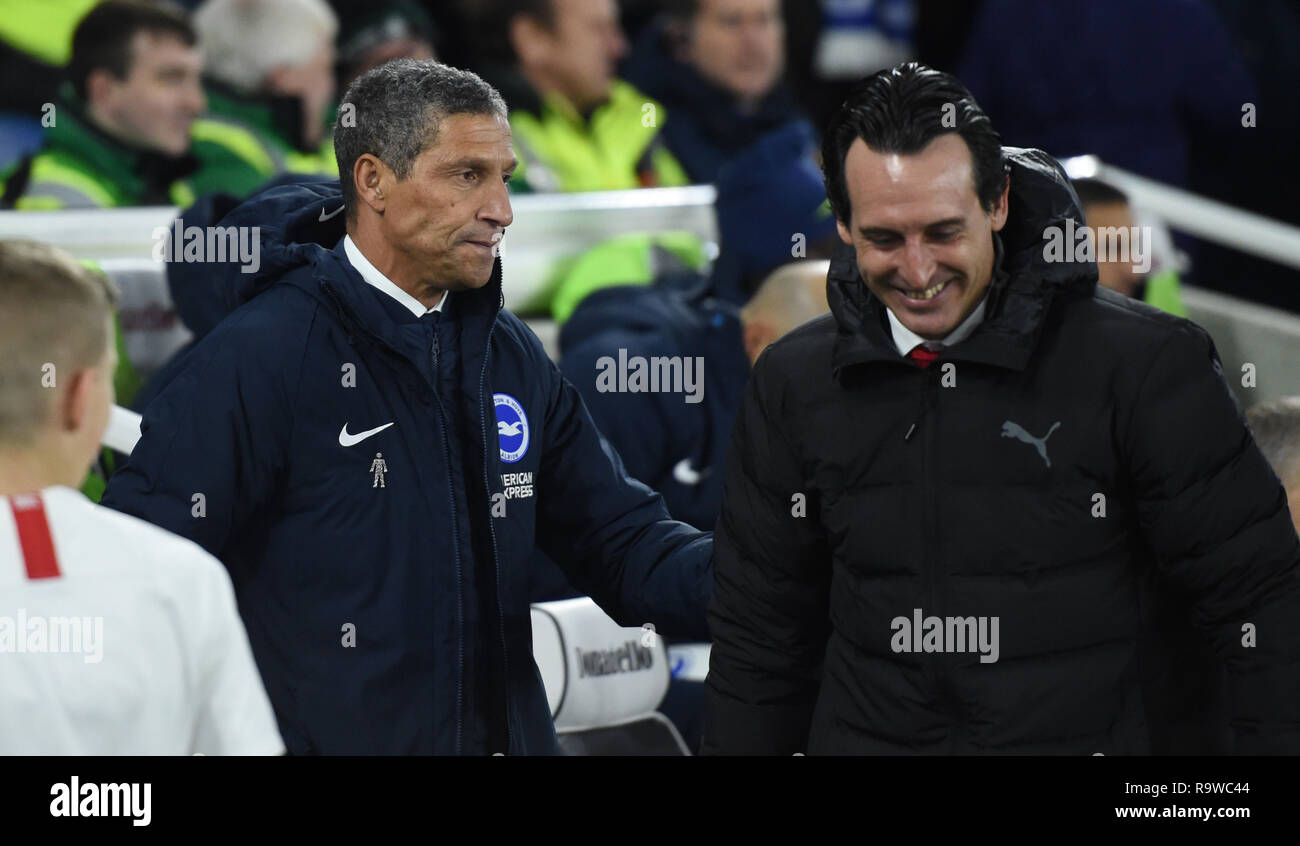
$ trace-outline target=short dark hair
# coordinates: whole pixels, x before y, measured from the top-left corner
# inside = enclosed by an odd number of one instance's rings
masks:
[[[407,177],[416,158],[436,142],[443,118],[456,114],[497,115],[507,118],[507,108],[499,93],[476,74],[431,60],[394,59],[366,72],[351,83],[343,97],[334,129],[334,147],[348,220],[355,218],[357,198],[352,174],[357,159],[366,152],[377,157],[393,170],[399,180]]]
[[[988,213],[1006,186],[1008,168],[1003,156],[1000,137],[967,88],[956,77],[915,62],[908,62],[878,72],[857,83],[828,123],[822,142],[823,171],[827,194],[836,218],[847,225],[852,213],[844,173],[846,156],[851,145],[860,138],[876,153],[916,154],[941,134],[955,133],[961,135],[972,155],[975,192],[983,209]]]
[[[174,36],[191,48],[198,43],[197,34],[184,11],[162,0],[107,0],[93,8],[80,20],[73,34],[70,60],[67,69],[67,75],[78,97],[85,101],[88,96],[87,84],[92,71],[106,68],[116,79],[123,80],[130,74],[132,60],[131,43],[135,35],[141,31]]]
[[[1128,204],[1129,200],[1126,194],[1111,184],[1095,178],[1088,177],[1072,180],[1072,184],[1081,205],[1086,211],[1087,206],[1110,204]]]

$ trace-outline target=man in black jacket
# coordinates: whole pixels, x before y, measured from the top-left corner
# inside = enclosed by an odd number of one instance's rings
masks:
[[[713,643],[705,753],[950,753],[1131,754],[1151,751],[1160,726],[1148,700],[1151,678],[1162,673],[1147,584],[1190,600],[1191,615],[1224,663],[1230,686],[1232,750],[1249,754],[1300,750],[1300,543],[1288,517],[1285,494],[1254,442],[1224,381],[1213,343],[1199,327],[1098,287],[1095,264],[1044,247],[1083,218],[1060,166],[1040,151],[1005,148],[985,115],[957,79],[912,63],[874,74],[857,87],[827,128],[823,148],[827,188],[847,250],[828,272],[831,313],[774,343],[756,364],[738,420],[716,539],[715,586],[709,612]]]

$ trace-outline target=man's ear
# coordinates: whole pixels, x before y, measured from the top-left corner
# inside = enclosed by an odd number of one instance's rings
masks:
[[[72,433],[86,425],[93,390],[100,375],[94,369],[85,369],[74,372],[66,382],[58,403],[56,424],[60,433]]]
[[[853,246],[853,240],[849,230],[845,223],[837,219],[836,226],[838,234],[842,242],[849,246]]]
[[[764,349],[776,339],[776,334],[766,322],[756,319],[744,321],[743,328],[743,338],[746,354],[752,366]]]
[[[85,105],[102,104],[110,97],[113,90],[120,83],[107,68],[96,68],[87,75],[85,88],[87,100]]]
[[[364,153],[354,163],[353,173],[354,187],[359,200],[378,214],[382,215],[386,207],[386,199],[396,178],[392,171],[382,160],[370,153]]]
[[[1002,192],[996,201],[990,213],[991,230],[995,232],[1000,231],[1005,225],[1009,211],[1009,198],[1010,176],[1008,173]]]
[[[509,22],[507,30],[510,46],[516,58],[520,65],[532,65],[536,56],[539,43],[547,34],[537,20],[528,14],[516,14]]]

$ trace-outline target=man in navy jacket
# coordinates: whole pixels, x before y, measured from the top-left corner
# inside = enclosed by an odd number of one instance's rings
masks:
[[[705,640],[704,612],[711,589],[711,537],[671,520],[658,495],[631,479],[531,330],[504,309],[497,244],[513,217],[505,185],[515,165],[504,102],[475,75],[428,61],[399,60],[368,72],[350,86],[335,131],[343,194],[331,184],[284,186],[259,195],[227,215],[221,226],[254,244],[251,262],[204,254],[223,291],[244,303],[190,351],[145,414],[140,445],[107,490],[105,503],[195,540],[225,561],[287,748],[294,753],[553,754],[557,747],[547,701],[532,655],[526,565],[535,546],[560,564],[571,582],[624,625],[653,624],[659,633]]]

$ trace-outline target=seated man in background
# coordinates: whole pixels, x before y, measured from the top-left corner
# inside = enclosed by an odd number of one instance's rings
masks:
[[[198,546],[137,519],[94,505],[74,490],[97,451],[114,399],[112,377],[116,355],[110,318],[114,296],[111,284],[58,250],[36,242],[0,240],[0,664],[6,682],[0,688],[0,721],[19,730],[0,731],[0,755],[280,754],[284,748],[237,609],[231,583],[220,563]]]
[[[615,0],[498,0],[490,25],[500,28],[498,50],[510,66],[484,69],[484,76],[500,90],[509,107],[514,144],[520,164],[512,182],[513,191],[570,192],[685,185],[689,178],[665,145],[662,133],[665,117],[663,107],[615,75],[616,65],[628,47],[620,27]]]
[[[721,167],[761,136],[791,122],[806,122],[782,80],[785,62],[785,29],[780,0],[673,0],[664,16],[644,32],[633,49],[626,75],[629,81],[664,104],[672,118],[664,122],[664,136],[670,151],[679,160],[694,183],[713,183]]]
[[[1300,533],[1300,396],[1291,396],[1256,405],[1247,412],[1247,418],[1258,445],[1281,481],[1286,493],[1293,522]]]
[[[193,181],[197,192],[223,191],[243,197],[280,173],[338,175],[328,133],[330,107],[335,91],[333,40],[338,30],[337,18],[325,0],[261,0],[255,4],[233,0],[207,0],[193,16],[203,54],[209,112],[194,126],[194,149],[202,164]]]
[[[1093,230],[1099,279],[1098,284],[1131,298],[1141,300],[1164,311],[1183,317],[1189,316],[1182,301],[1177,270],[1173,268],[1154,269],[1152,273],[1139,273],[1134,268],[1134,256],[1116,256],[1107,254],[1103,247],[1111,242],[1105,232],[1119,230],[1131,233],[1139,231],[1127,196],[1109,183],[1093,178],[1071,180],[1088,225]],[[1141,234],[1143,249],[1150,251],[1152,247],[1150,235]],[[1126,243],[1131,245],[1135,242],[1130,238]]]
[[[23,160],[5,177],[0,206],[25,210],[187,204],[194,198],[186,179],[197,165],[190,153],[192,126],[205,107],[200,81],[200,60],[195,32],[182,12],[169,6],[134,0],[109,0],[88,12],[74,31],[68,79],[51,115],[44,144],[36,154]]]

